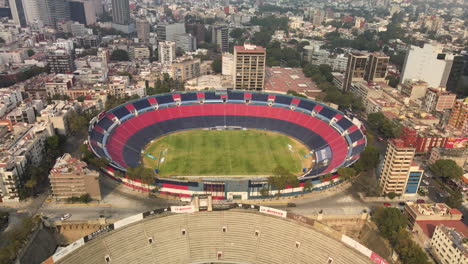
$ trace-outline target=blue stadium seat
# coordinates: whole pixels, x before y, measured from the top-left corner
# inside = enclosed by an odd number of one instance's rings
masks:
[[[151,107],[151,106],[147,99],[146,98],[133,103],[133,105],[137,111],[140,110],[150,107]]]
[[[196,93],[188,93],[184,94],[181,94],[181,98],[182,102],[191,101],[197,101],[197,97]]]
[[[205,95],[205,100],[219,100],[222,98],[218,95],[217,95],[213,92],[206,92]]]
[[[234,92],[228,92],[228,100],[242,100],[243,102],[244,98],[244,93]]]
[[[363,138],[363,135],[360,130],[357,130],[355,131],[350,134],[349,135],[349,136],[353,143],[354,142],[355,142]]]
[[[268,100],[268,96],[267,94],[253,93],[252,94],[252,101],[263,102],[267,102]]]
[[[104,138],[103,134],[100,133],[95,130],[93,130],[90,134],[90,136],[91,140],[95,140],[96,142],[103,143],[103,136]]]
[[[325,107],[318,113],[321,115],[329,119],[332,119],[336,114],[336,110],[332,110],[327,107]]]
[[[337,123],[337,124],[345,130],[346,130],[354,124],[348,119],[344,117],[340,119]]]
[[[171,103],[175,102],[174,101],[172,95],[164,95],[160,96],[157,96],[156,99],[159,105]]]
[[[107,130],[113,123],[112,121],[105,117],[101,119],[98,123],[99,126],[105,130]]]
[[[121,107],[120,107],[112,111],[112,112],[116,117],[120,119],[126,116],[131,113],[123,106]]]
[[[283,96],[279,95],[276,95],[275,102],[275,103],[279,104],[290,105],[292,100],[292,98],[290,97]]]
[[[305,100],[301,100],[298,105],[299,108],[302,108],[307,110],[312,111],[316,104]]]
[[[352,151],[350,156],[353,156],[358,154],[364,150],[365,146],[365,144],[361,144],[361,145],[356,146],[352,148]]]

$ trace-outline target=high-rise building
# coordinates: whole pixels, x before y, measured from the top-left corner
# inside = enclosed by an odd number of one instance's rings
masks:
[[[416,193],[422,176],[423,171],[418,168],[420,167],[412,162],[415,154],[416,148],[407,142],[410,140],[398,139],[391,139],[388,143],[383,165],[380,172],[380,184],[383,193],[388,193],[393,192],[400,195],[407,194],[412,194]]]
[[[89,194],[92,199],[97,200],[101,200],[101,195],[99,181],[99,172],[87,168],[87,164],[84,162],[72,157],[69,153],[65,153],[62,157],[58,158],[54,166],[50,171],[49,178],[52,189],[52,196],[59,199],[64,199],[72,197],[79,197],[82,195]]]
[[[190,34],[179,34],[181,35],[176,35],[175,38],[176,48],[179,48],[186,52],[191,52],[196,50],[197,49],[197,45],[196,38]]]
[[[157,38],[158,42],[165,41],[175,41],[176,34],[177,35],[184,34],[186,33],[185,28],[185,24],[183,23],[175,23],[173,24],[161,24],[157,25],[157,30],[156,28],[157,34]]]
[[[325,12],[321,9],[316,8],[316,9],[313,10],[312,15],[312,22],[314,26],[321,26],[323,21],[324,21],[325,16]]]
[[[63,49],[58,49],[56,50],[50,50],[47,55],[47,62],[51,72],[56,73],[71,73],[75,71],[76,70],[74,62],[74,57],[73,53]]]
[[[452,129],[456,129],[461,131],[465,134],[468,134],[468,97],[463,100],[456,100],[451,112],[448,122],[448,127]]]
[[[455,56],[453,62],[452,66],[447,83],[447,90],[463,96],[468,96],[468,52],[460,55]]]
[[[235,89],[244,90],[263,90],[264,88],[265,75],[266,53],[266,49],[260,46],[253,45],[249,44],[245,44],[242,46],[234,46],[234,72],[233,81]]]
[[[357,81],[364,80],[364,77],[366,68],[367,58],[368,56],[364,54],[360,53],[353,52],[348,54],[348,65],[347,63],[346,71],[344,77],[343,85],[341,88],[342,91],[347,91],[350,89],[351,85],[352,82]]]
[[[401,83],[408,79],[413,80],[421,80],[427,82],[429,86],[435,88],[446,87],[450,71],[453,63],[454,56],[455,55],[443,52],[443,47],[441,46],[429,44],[425,44],[424,47],[412,46],[408,49],[403,67],[401,78]]]
[[[169,41],[165,41],[163,42],[159,42],[158,48],[159,58],[160,63],[165,64],[170,64],[175,60],[176,56],[176,46],[175,42]]]
[[[138,39],[142,42],[145,43],[149,42],[150,32],[150,26],[149,22],[146,19],[140,18],[136,20],[136,30]]]
[[[212,29],[212,43],[216,44],[217,46],[217,50],[220,52],[228,52],[229,50],[229,30],[227,27],[223,26],[214,26]]]
[[[389,57],[382,53],[371,53],[368,58],[364,77],[364,80],[369,81],[380,82],[384,82],[387,74],[387,69],[389,61]]]
[[[69,1],[70,9],[74,11],[72,12],[71,13],[71,20],[74,21],[81,23],[79,24],[87,25],[91,25],[96,23],[96,16],[95,3],[89,0],[77,0],[75,1]]]
[[[112,22],[116,24],[123,25],[129,25],[131,21],[130,20],[130,16],[129,1],[127,0],[112,0]]]
[[[22,26],[20,27],[25,27],[27,24],[25,12],[23,5],[23,1],[21,0],[9,0],[9,4],[11,11],[12,16],[15,23],[16,24]]]

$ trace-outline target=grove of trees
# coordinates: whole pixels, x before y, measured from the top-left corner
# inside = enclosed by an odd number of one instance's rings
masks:
[[[395,138],[399,136],[401,132],[401,126],[390,120],[381,112],[376,112],[378,113],[372,113],[368,115],[368,121],[371,128],[372,129],[387,138]]]
[[[455,161],[448,159],[442,159],[438,160],[429,166],[429,168],[436,176],[441,177],[445,180],[452,179],[460,179],[463,174],[463,170],[460,166],[459,167]]]

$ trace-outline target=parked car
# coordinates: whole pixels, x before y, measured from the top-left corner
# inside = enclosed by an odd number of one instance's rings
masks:
[[[391,204],[386,202],[382,204],[387,207],[391,206]]]
[[[406,203],[404,202],[399,202],[398,205],[401,206],[405,206]]]
[[[416,203],[420,204],[418,203],[425,203],[425,200],[421,199],[417,199],[416,202]]]
[[[427,180],[423,180],[423,183],[427,185],[429,185],[429,182]]]
[[[59,219],[62,221],[69,219],[71,216],[71,214],[68,214],[68,213],[64,215]]]
[[[287,207],[296,207],[296,204],[294,203],[287,203]]]

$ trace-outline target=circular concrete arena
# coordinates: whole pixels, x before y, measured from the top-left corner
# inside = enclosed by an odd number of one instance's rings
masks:
[[[154,140],[175,132],[194,129],[215,129],[234,130],[239,129],[266,130],[286,135],[300,142],[311,152],[306,155],[312,156],[313,163],[303,168],[299,178],[302,182],[310,178],[315,187],[325,183],[318,176],[327,173],[334,173],[340,167],[349,166],[356,161],[366,145],[366,139],[359,127],[337,110],[312,100],[280,94],[240,91],[227,91],[221,92],[205,91],[164,94],[138,99],[102,113],[91,122],[88,141],[91,148],[98,157],[104,157],[110,161],[109,171],[118,170],[123,172],[129,167],[137,166],[142,163],[145,147]],[[202,182],[181,182],[159,177],[160,187],[169,186],[168,193],[181,188],[185,191],[207,191]],[[229,184],[225,183],[221,190],[225,193],[229,192]],[[239,192],[245,188],[238,185],[234,191]],[[253,183],[249,183],[246,188],[255,188]],[[221,162],[220,166],[229,166]]]
[[[300,218],[301,222],[292,219],[288,216],[279,217],[261,213],[263,207],[245,205],[239,208],[221,211],[182,213],[172,213],[171,208],[157,210],[137,215],[118,221],[77,241],[55,254],[44,263],[83,264],[84,263],[124,264],[135,263],[191,264],[214,263],[249,264],[259,263],[272,264],[293,264],[297,263],[312,264],[347,264],[384,263],[370,260],[382,258],[355,241],[328,228],[323,228],[318,222],[295,215],[296,219]],[[272,208],[267,208],[278,214],[283,212]]]

